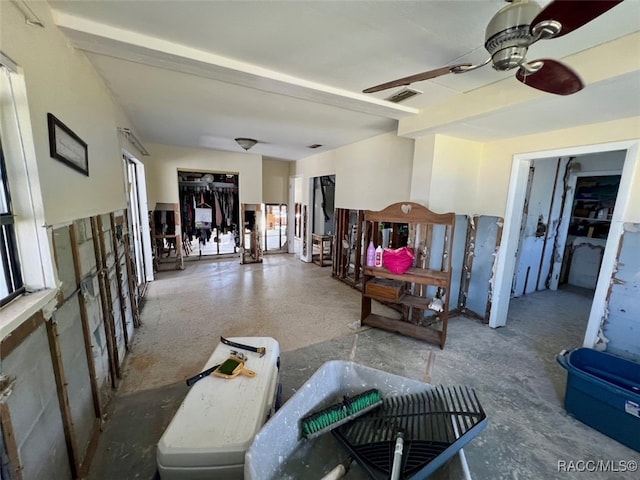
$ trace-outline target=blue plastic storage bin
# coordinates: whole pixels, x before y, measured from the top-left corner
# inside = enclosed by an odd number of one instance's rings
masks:
[[[577,419],[640,453],[640,364],[606,353],[587,348],[577,348],[572,350],[561,352],[557,357],[558,363],[568,371],[565,404],[566,411]]]

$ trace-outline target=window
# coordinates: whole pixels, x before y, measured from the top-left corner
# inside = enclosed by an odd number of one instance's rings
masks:
[[[3,314],[9,310],[11,315],[2,315],[0,329],[21,318],[37,304],[55,290],[57,283],[54,260],[50,244],[51,229],[46,222],[32,127],[24,75],[18,72],[16,64],[0,51],[0,178],[2,182],[0,190],[0,307],[9,307],[8,303],[15,298],[11,308],[3,308]],[[24,293],[45,292],[37,295],[20,295]]]
[[[24,291],[24,287],[18,255],[18,251],[15,233],[14,218],[11,207],[11,202],[7,178],[4,155],[0,139],[0,176],[2,180],[2,187],[0,190],[0,264],[2,268],[2,274],[0,277],[0,306],[5,304]]]

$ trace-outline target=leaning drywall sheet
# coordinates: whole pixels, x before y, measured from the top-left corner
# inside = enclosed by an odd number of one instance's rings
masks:
[[[50,480],[54,478],[71,478],[63,427],[45,323],[43,323],[2,362],[3,374],[16,379],[11,393],[7,401],[21,461],[23,478],[31,480]]]
[[[73,252],[71,246],[71,240],[68,226],[57,228],[53,231],[53,235],[55,248],[55,255],[58,277],[61,282],[61,290],[65,299],[69,298],[76,290],[76,284],[75,265],[73,257]]]
[[[456,219],[453,246],[452,261],[452,273],[450,290],[449,307],[450,311],[459,308],[459,297],[462,278],[465,253],[465,247],[468,224],[468,219],[467,215],[456,215]]]
[[[604,325],[604,335],[609,341],[607,345],[607,352],[635,360],[640,362],[640,314],[640,256],[640,224],[626,224],[621,239],[621,248],[618,259],[617,271],[614,275],[610,289],[610,297],[608,305],[608,317]]]
[[[493,268],[496,257],[496,247],[502,222],[502,218],[493,216],[477,216],[475,228],[476,228],[475,243],[473,251],[473,260],[466,301],[466,308],[482,318],[486,318],[489,298],[491,290],[491,281],[493,272]]]
[[[116,253],[114,249],[111,225],[110,215],[101,215],[101,222],[102,228],[101,232],[104,249],[103,253],[105,260],[108,281],[106,285],[110,298],[111,303],[110,307],[112,312],[113,320],[114,333],[116,341],[118,356],[118,363],[123,364],[126,348],[126,344],[124,336],[124,331],[121,317],[122,315],[118,287],[118,280],[116,272]]]
[[[57,324],[58,341],[62,360],[71,415],[79,453],[83,457],[92,435],[95,421],[95,415],[89,370],[84,342],[79,300],[76,295],[66,301],[54,314],[53,319]]]
[[[83,219],[74,222],[80,260],[81,290],[86,306],[90,332],[93,356],[96,373],[96,378],[100,392],[100,403],[105,406],[110,396],[110,381],[108,352],[104,326],[97,267],[90,219]]]

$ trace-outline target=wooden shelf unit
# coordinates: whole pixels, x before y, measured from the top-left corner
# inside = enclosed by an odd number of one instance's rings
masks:
[[[405,245],[391,245],[390,248],[398,248],[402,246],[413,248],[416,255],[415,265],[403,274],[394,274],[384,267],[362,267],[362,293],[361,320],[362,324],[395,332],[437,344],[444,349],[446,338],[449,313],[448,309],[451,281],[452,261],[451,256],[455,223],[455,213],[438,214],[417,203],[411,202],[402,202],[391,205],[380,211],[364,211],[364,245],[368,245],[371,239],[376,246],[381,244],[383,236],[380,228],[383,224],[396,230],[398,225],[407,225],[408,235]],[[402,286],[402,293],[395,299],[367,291],[367,283],[376,279],[386,279],[395,281]],[[372,313],[372,299],[396,305],[402,313],[400,320]],[[434,295],[438,295],[442,301],[443,309],[431,316],[425,316]]]

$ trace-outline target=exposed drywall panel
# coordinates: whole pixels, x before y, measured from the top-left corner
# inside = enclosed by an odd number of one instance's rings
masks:
[[[415,140],[414,153],[412,168],[410,194],[409,200],[425,205],[429,208],[429,202],[433,170],[436,136],[430,134],[429,136],[421,137]]]
[[[290,162],[263,158],[263,167],[262,171],[263,177],[262,181],[263,191],[263,203],[287,204],[289,201],[288,197],[289,193],[289,174]]]
[[[96,373],[96,379],[99,387],[101,404],[106,404],[109,398],[109,379],[108,354],[103,322],[103,311],[101,302],[99,282],[91,222],[88,217],[74,222],[80,263],[81,291],[84,298],[91,337],[91,347]]]
[[[71,245],[71,240],[68,226],[64,226],[53,231],[53,235],[55,247],[55,255],[58,277],[59,281],[62,283],[61,287],[64,298],[68,298],[76,289],[76,284],[75,267]]]
[[[481,185],[477,185],[478,170],[481,162],[483,147],[480,143],[441,135],[437,135],[435,141],[435,150],[433,156],[433,163],[429,196],[429,208],[437,213],[453,212],[460,214],[472,214],[476,212],[475,202],[476,188],[483,190],[492,188],[491,183]]]
[[[544,289],[544,282],[548,274],[550,256],[553,250],[553,236],[549,233],[555,231],[554,225],[557,225],[559,199],[554,202],[554,184],[557,184],[558,177],[562,178],[564,170],[560,173],[557,159],[544,159],[532,161],[529,171],[529,179],[528,196],[525,201],[520,237],[514,283],[512,290],[515,297],[534,292],[539,289]],[[555,203],[556,223],[552,222],[549,217],[550,211]],[[541,262],[543,254],[547,262]],[[537,282],[540,276],[542,286]]]
[[[239,175],[239,199],[241,203],[262,203],[262,168],[263,164],[261,156],[245,153],[226,152],[207,149],[198,149],[157,144],[146,145],[152,157],[140,159],[144,162],[146,175],[148,198],[148,205],[152,206],[158,203],[179,203],[178,179],[177,174],[178,170],[211,172],[216,173],[235,173]]]
[[[49,480],[53,478],[71,478],[60,410],[56,390],[56,386],[45,325],[42,324],[18,347],[2,362],[3,374],[16,379],[12,392],[7,401],[10,411],[16,441],[23,469],[22,474],[24,479],[35,480]]]
[[[617,269],[610,290],[610,295],[608,307],[608,317],[604,325],[604,335],[609,340],[606,351],[640,362],[640,315],[640,266],[640,224],[633,224],[627,223],[621,238],[621,247],[617,265]]]
[[[93,430],[95,417],[89,372],[83,335],[78,297],[74,296],[68,300],[55,312],[52,320],[57,323],[57,338],[62,358],[62,362],[69,401],[69,406],[78,448],[82,457],[90,441]]]
[[[119,108],[114,103],[106,87],[84,54],[71,46],[60,30],[56,28],[48,2],[33,2],[30,6],[44,23],[45,28],[34,28],[25,23],[24,17],[17,8],[9,6],[3,8],[0,20],[0,42],[3,52],[22,68],[28,92],[28,104],[46,220],[46,224],[59,224],[66,221],[120,208],[126,205],[120,149],[117,131],[118,121],[115,113]],[[89,177],[50,157],[47,118],[49,111],[79,136],[88,146]],[[120,111],[117,118],[121,118],[125,115]],[[26,104],[26,99],[18,100]]]
[[[569,269],[568,284],[592,290],[595,290],[605,247],[603,239],[602,245],[596,245],[589,241],[576,243],[572,247],[571,264]]]
[[[336,208],[371,210],[380,210],[393,203],[405,201],[409,198],[413,157],[413,139],[399,138],[393,133],[388,133],[303,159],[296,162],[295,175],[303,175],[303,199],[308,199],[309,177],[336,174]]]
[[[475,210],[480,214],[504,216],[505,212],[512,164],[514,155],[529,152],[544,151],[636,139],[640,138],[640,116],[626,119],[578,127],[540,134],[531,135],[493,142],[485,144],[481,164],[479,169],[478,184],[480,188],[475,202]],[[637,171],[633,173],[632,186],[632,197],[625,221],[640,222],[640,175]],[[640,163],[636,169],[640,169]]]
[[[503,220],[499,217],[485,216],[476,216],[476,231],[473,262],[466,301],[466,308],[485,319],[487,312],[487,306],[491,290],[491,281],[493,273],[498,236],[501,231],[500,226]]]
[[[456,219],[453,243],[452,270],[451,285],[451,289],[449,301],[449,307],[450,311],[457,309],[460,301],[459,297],[463,271],[466,237],[468,225],[468,215],[456,215]]]

